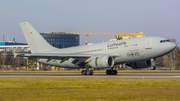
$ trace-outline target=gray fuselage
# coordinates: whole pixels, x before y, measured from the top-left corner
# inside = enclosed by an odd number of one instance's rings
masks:
[[[152,58],[156,58],[164,55],[170,52],[175,49],[176,45],[173,43],[166,40],[168,40],[167,38],[159,37],[141,37],[139,38],[126,39],[124,40],[114,41],[101,43],[90,45],[81,46],[68,48],[58,49],[48,52],[51,53],[58,53],[77,54],[92,54],[90,55],[97,54],[95,55],[100,54],[99,56],[114,54],[119,55],[116,57],[114,57],[114,62],[115,64],[122,63],[129,63],[133,62],[140,61],[148,60]],[[74,58],[70,58],[65,61],[61,63],[61,60],[52,59],[51,61],[47,62],[47,59],[39,59],[38,61],[46,64],[63,67],[70,68],[85,68],[71,63],[75,60]],[[84,61],[89,60],[89,58],[79,58],[79,60]],[[48,53],[47,50],[46,53]],[[162,41],[163,39],[163,43]]]

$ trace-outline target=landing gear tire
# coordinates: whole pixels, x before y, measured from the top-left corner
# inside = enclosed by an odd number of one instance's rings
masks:
[[[113,74],[116,75],[117,75],[117,70],[113,70]]]
[[[111,71],[110,70],[106,70],[106,74],[109,75],[111,74]]]
[[[150,67],[151,70],[155,70],[157,68],[153,66],[154,67]]]
[[[91,74],[90,70],[86,70],[86,75],[90,75]]]
[[[81,74],[84,75],[86,75],[86,71],[84,70],[82,70]]]
[[[117,75],[117,70],[106,70],[106,74],[109,75]]]
[[[93,75],[93,70],[90,70],[90,75]]]

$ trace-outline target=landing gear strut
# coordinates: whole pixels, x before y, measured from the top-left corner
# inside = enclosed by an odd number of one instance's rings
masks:
[[[106,74],[109,75],[117,75],[117,70],[113,70],[113,68],[112,68],[108,70],[106,70]]]
[[[84,75],[93,75],[93,70],[85,69],[87,70],[82,70],[81,74]]]

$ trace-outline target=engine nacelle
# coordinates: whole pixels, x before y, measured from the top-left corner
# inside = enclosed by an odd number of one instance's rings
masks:
[[[114,66],[114,61],[113,57],[106,55],[107,56],[96,57],[92,58],[92,60],[88,63],[88,67],[89,66],[93,68],[109,68]]]
[[[134,69],[139,68],[147,68],[151,66],[151,60],[146,60],[148,61],[140,61],[132,63],[131,63],[128,65]]]

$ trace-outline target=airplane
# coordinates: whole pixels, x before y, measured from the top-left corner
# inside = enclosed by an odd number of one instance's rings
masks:
[[[96,68],[103,69],[107,69],[106,72],[107,75],[117,75],[117,70],[114,70],[114,65],[119,64],[125,63],[130,66],[134,68],[148,68],[152,66],[153,64],[152,59],[155,59],[166,54],[167,54],[172,51],[176,48],[176,43],[175,45],[172,41],[171,43],[167,38],[151,36],[147,37],[143,37],[128,39],[120,40],[116,41],[106,42],[96,44],[80,46],[60,49],[52,46],[37,32],[29,22],[22,22],[20,24],[22,31],[29,46],[31,51],[31,54],[21,54],[23,53],[18,54],[14,53],[14,57],[18,56],[27,58],[28,59],[42,63],[54,66],[57,66],[67,68],[79,68],[83,69],[81,73],[83,75],[93,75],[93,69]]]

